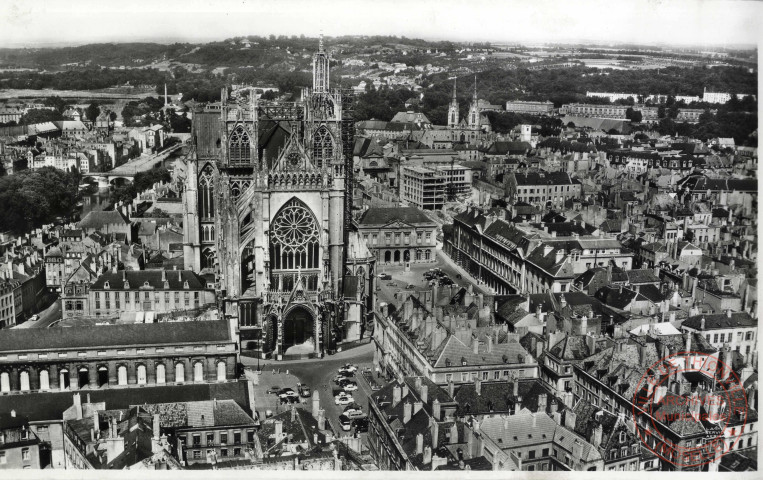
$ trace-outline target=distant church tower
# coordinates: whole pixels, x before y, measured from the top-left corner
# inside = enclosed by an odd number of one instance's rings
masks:
[[[219,298],[223,298],[224,316],[238,318],[241,348],[276,358],[318,356],[335,347],[338,340],[351,340],[362,328],[347,323],[362,322],[365,315],[351,319],[344,313],[344,278],[362,270],[345,271],[348,218],[351,218],[351,174],[353,137],[352,120],[344,108],[352,98],[329,85],[330,58],[321,38],[318,51],[313,56],[313,88],[304,88],[299,102],[260,101],[252,89],[223,89],[220,102],[205,105],[194,111],[192,132],[193,148],[188,163],[184,191],[184,247],[185,267],[199,272],[214,283]],[[367,277],[374,273],[367,268],[361,272]]]
[[[480,111],[478,103],[477,92],[477,80],[475,75],[474,90],[469,110],[468,117],[468,124],[470,129],[475,130],[480,130]]]
[[[459,107],[457,99],[456,90],[456,79],[454,79],[453,92],[451,101],[449,105],[448,116],[448,127],[453,129],[458,127],[459,119]]]

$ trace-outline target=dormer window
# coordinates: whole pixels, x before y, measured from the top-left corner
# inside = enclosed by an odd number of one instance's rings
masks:
[[[124,289],[129,289],[130,287],[129,282],[125,280],[123,285]]]
[[[190,288],[187,280],[185,281],[184,282],[183,287],[184,289],[188,289]]]
[[[108,281],[107,280],[104,284],[104,289],[109,289],[110,287],[110,285]]]
[[[626,438],[625,432],[621,431],[619,435],[619,439],[620,443],[621,443],[625,442]]]
[[[169,289],[170,287],[169,282],[166,280],[165,279],[163,286],[164,289]]]
[[[145,281],[143,285],[145,287],[150,287],[150,285],[148,281]]]
[[[463,366],[467,365],[467,361],[465,357],[461,357],[461,365]]]

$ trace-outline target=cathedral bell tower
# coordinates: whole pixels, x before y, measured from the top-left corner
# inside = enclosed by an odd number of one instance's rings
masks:
[[[453,92],[451,101],[449,105],[448,116],[448,127],[452,129],[457,128],[459,120],[459,107],[457,99],[456,90],[456,79],[454,79]]]

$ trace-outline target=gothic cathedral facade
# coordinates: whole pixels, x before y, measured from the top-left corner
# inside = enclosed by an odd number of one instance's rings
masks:
[[[223,90],[220,102],[205,105],[193,114],[193,150],[187,165],[184,193],[184,266],[213,279],[226,316],[237,316],[242,349],[280,359],[286,357],[319,357],[335,348],[338,341],[351,340],[362,333],[363,314],[348,318],[346,296],[361,304],[370,289],[373,259],[348,259],[346,249],[350,227],[352,169],[348,167],[354,142],[352,120],[343,108],[352,98],[329,86],[329,55],[322,43],[313,58],[313,87],[303,89],[301,98],[295,102],[261,101],[252,89]],[[348,283],[361,290],[348,292]],[[344,268],[350,262],[354,270]]]

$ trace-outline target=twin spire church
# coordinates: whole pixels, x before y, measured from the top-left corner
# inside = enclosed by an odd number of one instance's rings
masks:
[[[374,263],[371,255],[352,227],[351,206],[353,127],[350,95],[330,87],[329,55],[322,42],[313,57],[313,86],[303,89],[299,102],[262,101],[251,89],[223,90],[220,102],[207,104],[194,113],[192,133],[193,149],[188,161],[184,190],[184,248],[185,266],[213,279],[226,316],[238,318],[242,349],[279,358],[317,356],[336,348],[338,342],[360,339],[366,313],[372,306]]]

